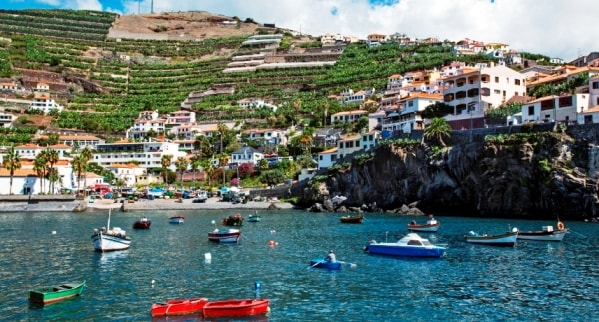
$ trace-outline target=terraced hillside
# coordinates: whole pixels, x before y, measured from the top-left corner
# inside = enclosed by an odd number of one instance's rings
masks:
[[[0,59],[0,77],[11,78],[23,85],[41,81],[49,83],[51,91],[67,109],[56,116],[53,125],[62,128],[80,129],[101,134],[122,134],[132,123],[140,110],[155,109],[162,113],[173,111],[183,107],[197,111],[199,120],[268,120],[270,126],[291,124],[305,118],[311,118],[317,123],[322,119],[326,109],[330,115],[345,108],[327,100],[327,96],[347,88],[361,89],[367,87],[382,88],[389,75],[417,69],[434,68],[457,58],[449,52],[449,47],[438,44],[404,47],[392,44],[369,49],[366,45],[351,45],[334,54],[309,54],[311,50],[320,51],[317,40],[304,36],[295,36],[288,30],[264,27],[250,20],[244,22],[231,18],[206,14],[189,13],[167,14],[143,24],[139,22],[125,33],[123,18],[109,13],[86,11],[44,10],[6,11],[0,11]],[[280,60],[296,61],[337,57],[336,64],[306,64],[301,67],[292,67],[288,64],[272,64],[278,67],[232,72],[223,72],[228,67],[241,64],[236,57],[257,57],[266,49],[243,45],[245,40],[252,34],[240,34],[244,29],[256,34],[283,34],[279,47],[269,49]],[[247,109],[238,107],[237,101],[243,99],[259,99],[272,102],[280,106],[276,113],[268,109]],[[202,32],[185,29],[189,24],[204,23]],[[112,38],[107,36],[120,33],[136,38]],[[222,26],[222,21],[235,21],[235,25]],[[217,32],[209,28],[222,32],[221,37],[208,37]],[[153,33],[159,39],[149,39]]]

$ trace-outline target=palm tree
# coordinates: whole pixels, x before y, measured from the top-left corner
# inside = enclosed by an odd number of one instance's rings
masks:
[[[200,169],[201,164],[200,160],[196,158],[194,158],[191,162],[191,169],[193,172],[193,182],[194,188],[196,185],[196,172],[199,167]]]
[[[10,183],[9,194],[12,195],[13,179],[14,174],[15,170],[17,170],[21,168],[21,164],[19,152],[14,150],[14,145],[8,150],[8,154],[5,155],[3,165],[10,173]]]
[[[72,161],[72,165],[73,169],[77,174],[78,182],[77,186],[79,191],[80,188],[81,190],[81,179],[83,175],[83,174],[86,170],[87,162],[85,158],[82,154],[79,155],[74,157]]]
[[[429,124],[428,123],[424,131],[423,138],[424,139],[436,138],[443,147],[447,146],[443,140],[443,137],[449,138],[451,135],[451,128],[445,119],[441,118],[433,118]]]
[[[175,162],[177,170],[180,174],[180,177],[181,185],[183,185],[183,175],[185,171],[186,171],[189,164],[189,162],[183,157],[178,157],[176,161]]]
[[[80,155],[81,156],[82,156],[85,161],[84,164],[84,188],[88,185],[87,184],[87,167],[90,160],[92,160],[93,156],[93,153],[91,149],[90,150],[87,146],[81,150]],[[84,189],[84,195],[85,195],[86,190]]]
[[[208,180],[208,186],[210,186],[210,180],[214,172],[214,167],[212,161],[212,159],[205,159],[204,161],[203,159],[202,166],[203,168],[206,173],[206,176]]]
[[[171,156],[169,155],[163,155],[161,158],[161,165],[163,169],[164,177],[163,177],[165,181],[166,185],[168,185],[168,175],[167,170],[169,166],[170,168],[171,162]]]
[[[37,155],[34,160],[33,170],[35,171],[37,176],[40,180],[40,188],[42,193],[44,193],[44,179],[46,175],[47,165],[47,163],[45,151],[43,151]]]
[[[54,171],[54,165],[58,162],[59,158],[58,152],[54,149],[46,148],[46,150],[44,150],[46,159],[47,161],[50,165],[49,169],[49,173],[48,173],[51,185],[50,186],[50,191],[53,195],[54,193],[54,183],[58,180],[53,180],[50,178],[54,175],[59,176]]]

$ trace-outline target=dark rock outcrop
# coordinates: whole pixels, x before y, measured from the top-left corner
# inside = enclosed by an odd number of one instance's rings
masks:
[[[476,216],[557,219],[580,219],[596,217],[599,212],[597,177],[595,169],[592,165],[599,164],[599,152],[588,140],[576,139],[564,133],[544,132],[532,135],[518,134],[503,137],[499,139],[459,144],[441,149],[419,144],[389,145],[379,146],[374,152],[374,156],[366,160],[352,160],[351,165],[341,168],[322,170],[310,181],[302,181],[292,187],[291,194],[298,197],[297,206],[315,211],[333,211],[337,208],[333,204],[329,196],[344,196],[344,207],[358,207],[366,211],[404,212],[404,205],[418,201],[418,214],[431,213],[459,214],[465,216]]]

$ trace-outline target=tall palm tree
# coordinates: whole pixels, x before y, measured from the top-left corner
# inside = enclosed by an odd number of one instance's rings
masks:
[[[177,170],[180,174],[180,177],[181,185],[183,185],[183,175],[185,171],[186,171],[189,164],[185,157],[178,157],[175,163]]]
[[[433,118],[429,124],[427,124],[423,134],[423,139],[429,139],[433,138],[437,139],[440,144],[444,147],[447,146],[443,140],[444,137],[449,138],[451,135],[451,128],[445,119],[441,118]]]
[[[203,168],[206,173],[206,176],[208,180],[208,186],[210,186],[210,180],[214,172],[214,167],[212,161],[212,159],[206,159],[201,162]]]
[[[80,155],[74,157],[72,161],[72,165],[73,169],[77,174],[78,182],[77,186],[79,191],[80,188],[81,190],[81,181],[83,174],[86,170],[87,162],[84,156],[80,154]]]
[[[45,151],[42,151],[35,157],[34,162],[33,169],[36,173],[36,174],[40,181],[40,188],[42,193],[44,193],[45,192],[44,187],[44,179],[46,175],[47,165],[47,161],[45,155]]]
[[[53,195],[54,194],[55,182],[58,180],[51,180],[51,177],[58,174],[54,172],[54,165],[58,162],[59,158],[59,155],[57,151],[53,149],[47,148],[44,151],[46,155],[46,159],[49,164],[50,164],[49,171],[48,176],[49,174],[50,187],[50,191]]]
[[[21,168],[21,164],[19,152],[14,150],[14,145],[9,148],[8,152],[9,153],[4,156],[4,160],[3,165],[10,173],[10,183],[9,194],[11,195],[13,194],[12,190],[13,184],[13,178],[15,170],[17,170]]]
[[[86,162],[81,161],[84,163],[84,188],[88,185],[87,184],[87,168],[89,163],[92,159],[93,157],[93,153],[91,149],[89,149],[86,145],[86,147],[82,149],[79,155],[82,156],[85,161]],[[85,195],[86,190],[84,189],[84,195]]]
[[[196,173],[197,169],[201,167],[201,163],[199,159],[195,158],[191,161],[190,167],[191,165],[191,169],[193,172],[193,182],[194,188],[196,185]]]
[[[166,185],[168,185],[168,174],[167,170],[169,166],[170,168],[171,162],[171,158],[173,158],[169,155],[163,155],[161,158],[161,165],[163,169],[164,177],[163,177],[165,181]]]

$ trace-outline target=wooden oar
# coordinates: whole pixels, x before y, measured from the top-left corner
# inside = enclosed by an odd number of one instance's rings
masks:
[[[319,261],[307,268],[309,270],[310,268],[315,267],[319,264],[325,262],[322,260],[320,261]]]

